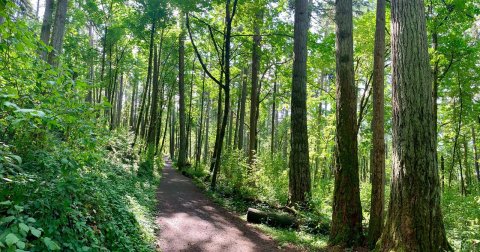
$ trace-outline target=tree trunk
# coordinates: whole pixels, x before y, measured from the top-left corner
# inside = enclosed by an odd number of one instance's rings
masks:
[[[191,135],[192,129],[191,131],[192,121],[192,112],[193,94],[193,90],[195,71],[195,58],[192,63],[192,71],[190,85],[189,104],[188,121],[186,126],[187,136],[187,144],[188,148],[187,155],[186,154],[188,161],[192,155],[192,140]]]
[[[131,82],[133,86],[132,87],[132,95],[130,113],[130,121],[129,119],[130,130],[135,130],[135,123],[136,103],[138,88],[138,83],[136,82]]]
[[[441,182],[441,186],[443,192],[445,186],[444,183],[445,166],[445,163],[443,155],[441,157],[441,177],[440,175]]]
[[[246,75],[246,71],[244,68],[242,79],[242,90],[240,110],[239,124],[238,137],[238,144],[237,148],[238,150],[242,150],[244,145],[244,134],[245,114],[246,104],[247,86]]]
[[[234,134],[233,139],[234,137],[233,149],[237,149],[238,143],[238,136],[239,122],[239,118],[241,102],[241,98],[242,94],[241,91],[241,87],[240,85],[238,91],[239,89],[237,100],[237,106],[235,118],[235,127]],[[241,75],[240,78],[243,78]],[[243,75],[243,72],[242,73]]]
[[[458,151],[459,162],[459,166],[460,182],[459,188],[462,196],[464,196],[466,195],[465,186],[465,181],[463,171],[462,161],[460,153],[460,147]]]
[[[311,183],[309,161],[309,154],[307,128],[307,113],[306,102],[307,96],[306,92],[307,74],[307,46],[309,22],[308,0],[295,0],[294,33],[294,57],[292,77],[291,110],[291,148],[289,164],[289,203],[293,205],[297,204],[304,205],[307,203],[311,194]]]
[[[154,46],[154,55],[153,64],[154,64],[153,68],[152,95],[151,105],[150,110],[150,122],[148,130],[147,143],[147,158],[153,162],[155,152],[156,138],[156,133],[158,129],[157,121],[158,121],[157,117],[158,115],[159,85],[161,61],[163,42],[164,29],[163,28],[160,37],[160,41],[157,54],[156,46]]]
[[[178,168],[183,169],[186,164],[187,152],[187,136],[185,131],[186,127],[185,122],[185,34],[183,30],[183,13],[180,14],[182,20],[180,22],[181,28],[180,35],[178,39],[179,46],[178,55],[178,89],[179,99],[178,103],[179,107],[180,129],[180,147],[178,157]]]
[[[437,164],[433,108],[432,103],[432,79],[429,61],[424,2],[420,0],[411,0],[407,1],[391,1],[392,31],[392,61],[393,123],[392,127],[393,143],[393,165],[390,200],[386,223],[381,239],[380,251],[448,251],[452,250],[447,242],[440,203],[440,189]]]
[[[202,84],[201,98],[200,113],[200,118],[198,130],[197,139],[196,153],[195,160],[195,167],[196,169],[200,161],[202,150],[202,133],[204,118],[204,110],[205,90],[205,72],[203,73]]]
[[[255,20],[253,29],[254,31],[253,41],[252,56],[252,70],[251,75],[252,83],[251,87],[250,112],[249,150],[248,161],[251,169],[254,163],[254,159],[257,149],[257,126],[258,120],[259,98],[259,76],[261,52],[261,46],[260,25],[263,20],[263,9],[259,7],[255,14]],[[256,6],[258,6],[260,2],[256,1]]]
[[[229,131],[227,141],[227,148],[230,149],[231,149],[232,144],[233,130],[233,109],[230,109],[229,126]]]
[[[374,57],[373,96],[373,116],[371,124],[372,130],[372,156],[371,161],[372,187],[370,211],[369,229],[368,234],[368,244],[369,248],[373,248],[380,237],[382,231],[384,220],[385,191],[384,187],[385,173],[385,160],[384,117],[384,79],[385,49],[385,0],[377,0],[376,23]]]
[[[276,117],[276,104],[277,84],[277,75],[275,71],[275,75],[274,84],[272,98],[272,106],[271,125],[271,141],[270,145],[271,149],[270,152],[272,160],[273,158],[273,157],[275,149],[275,137]]]
[[[175,154],[175,106],[173,103],[171,106],[171,114],[170,133],[170,145],[169,143],[170,157],[173,161],[174,160]]]
[[[217,107],[216,128],[215,141],[214,148],[212,158],[210,166],[210,173],[212,173],[214,169],[215,165],[218,147],[219,146],[220,134],[222,118],[222,96],[223,92],[222,91],[222,87],[219,87],[217,106]]]
[[[287,228],[298,228],[298,223],[295,218],[288,215],[266,212],[253,208],[248,208],[247,213],[247,222],[251,223],[264,224],[274,227]]]
[[[54,4],[54,0],[45,0],[45,8],[43,17],[43,21],[41,29],[41,33],[40,38],[45,45],[49,45],[51,29],[53,21],[52,15],[53,17]],[[43,60],[47,60],[47,51],[45,50],[40,51],[40,55]]]
[[[139,132],[142,121],[144,121],[143,115],[148,92],[149,86],[152,70],[153,52],[154,46],[155,24],[155,20],[152,20],[152,24],[150,34],[149,56],[147,73],[147,77],[141,101],[140,111],[139,111],[135,129],[134,143],[133,141],[132,148],[136,143],[136,142]],[[173,160],[173,157],[170,158]]]
[[[449,174],[449,188],[451,185],[454,170],[455,162],[457,156],[458,154],[458,158],[460,161],[461,158],[458,151],[459,147],[459,140],[460,134],[463,118],[463,99],[462,88],[460,82],[459,83],[459,97],[460,107],[458,124],[456,130],[454,140],[454,145],[453,149],[452,162]],[[454,109],[455,107],[455,102],[454,104]]]
[[[224,39],[225,61],[224,59],[225,69],[225,83],[223,87],[225,94],[225,102],[224,107],[223,118],[221,127],[219,135],[218,144],[215,159],[215,165],[213,171],[211,185],[211,189],[215,191],[218,173],[220,169],[221,157],[223,144],[230,106],[230,52],[231,48],[230,48],[232,24],[233,18],[235,14],[238,0],[234,0],[232,13],[230,10],[230,0],[226,0],[226,14],[225,23],[226,23]]]
[[[476,140],[475,129],[473,125],[472,127],[472,132],[473,144],[474,150],[475,168],[477,177],[477,181],[480,182],[480,169],[479,158],[480,160],[479,154],[477,149]]]
[[[468,194],[468,189],[471,184],[471,175],[468,156],[468,144],[466,136],[464,134],[463,138],[464,156],[465,175],[465,194]]]
[[[337,0],[335,19],[337,24],[336,29],[336,84],[337,88],[336,95],[336,129],[337,133],[336,138],[336,162],[335,175],[334,196],[330,242],[332,245],[351,246],[356,246],[363,243],[362,219],[362,212],[360,200],[359,181],[359,168],[358,153],[357,132],[356,128],[357,120],[357,94],[354,79],[352,19],[352,0]]]
[[[65,30],[66,16],[67,12],[68,0],[58,0],[57,5],[55,16],[54,24],[52,32],[51,42],[50,45],[54,48],[48,55],[48,63],[53,66],[58,66],[58,61],[57,57],[61,54],[62,49]]]
[[[124,81],[123,74],[121,74],[120,79],[120,84],[118,92],[117,103],[116,120],[116,127],[121,126],[122,111],[123,99],[123,91]]]
[[[204,163],[208,163],[209,149],[209,137],[210,111],[210,105],[211,101],[208,91],[206,95],[207,99],[207,102],[205,114],[206,114],[206,118],[205,135],[204,153],[203,160]]]
[[[94,101],[93,97],[94,81],[94,57],[89,58],[89,78],[88,76],[89,82],[89,86],[87,95],[85,101],[89,103],[95,102]],[[89,23],[88,27],[89,39],[89,50],[95,50],[94,45],[94,40],[93,35],[94,37],[93,30],[93,25]],[[38,13],[38,5],[37,7],[37,15]]]

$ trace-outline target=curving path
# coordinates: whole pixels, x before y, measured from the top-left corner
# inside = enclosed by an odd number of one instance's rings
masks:
[[[158,206],[158,213],[156,221],[160,228],[159,234],[157,240],[157,250],[166,252],[173,251],[237,251],[241,252],[256,251],[281,251],[273,240],[269,237],[261,233],[239,218],[214,203],[208,198],[187,178],[183,176],[172,168],[171,162],[168,159],[164,168],[160,185],[157,192]],[[285,250],[292,251],[292,248]]]

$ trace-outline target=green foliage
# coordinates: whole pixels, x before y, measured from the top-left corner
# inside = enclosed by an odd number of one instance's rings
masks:
[[[0,221],[0,249],[6,249],[6,251],[23,251],[28,249],[41,248],[51,251],[60,250],[60,246],[50,238],[43,235],[43,229],[38,227],[35,219],[24,213],[24,207],[17,205],[13,205],[11,201],[0,202],[0,213],[3,217]]]
[[[451,244],[456,251],[478,251],[480,248],[480,233],[477,231],[480,230],[480,198],[479,194],[480,188],[477,183],[475,190],[469,195],[462,197],[461,196],[456,188],[446,188],[442,200],[442,207],[447,235]]]

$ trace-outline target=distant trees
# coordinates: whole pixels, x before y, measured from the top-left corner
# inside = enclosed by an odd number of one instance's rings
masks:
[[[409,1],[391,1],[392,24],[393,110],[393,168],[389,208],[385,228],[382,235],[380,247],[382,251],[448,251],[452,250],[447,241],[443,221],[442,211],[440,207],[440,187],[437,166],[434,119],[432,100],[432,79],[429,61],[426,25],[423,0],[413,0]]]

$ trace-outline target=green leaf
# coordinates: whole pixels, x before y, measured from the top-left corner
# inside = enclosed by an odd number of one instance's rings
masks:
[[[41,236],[41,231],[33,227],[30,227],[30,230],[32,234],[33,235],[38,238]]]
[[[4,102],[3,106],[4,104],[4,106],[14,108],[18,110],[21,108],[19,107],[14,103],[10,102],[6,101],[8,102]]]
[[[27,222],[34,223],[37,221],[33,218],[31,217],[29,217],[28,219],[27,217]]]
[[[55,242],[49,238],[47,237],[46,236],[43,240],[48,249],[53,250],[60,250],[60,246]]]
[[[16,244],[17,248],[20,249],[24,249],[26,245],[25,242],[21,241],[18,241]]]
[[[8,247],[9,246],[10,246],[17,243],[19,240],[19,239],[15,234],[11,233],[6,236],[5,241]]]
[[[20,156],[16,155],[11,155],[9,156],[13,158],[19,163],[17,164],[21,164],[22,162],[22,160]]]
[[[30,229],[26,224],[22,223],[20,223],[19,226],[19,228],[26,232],[28,232]]]
[[[8,223],[14,220],[15,218],[15,216],[8,216],[6,217],[5,217],[0,220],[0,224],[7,223]]]
[[[0,205],[10,205],[13,203],[10,201],[2,201],[4,202],[0,202]]]
[[[31,109],[18,109],[14,112],[19,113],[28,113],[33,116],[42,117],[46,116],[45,115],[45,113],[43,111]]]

